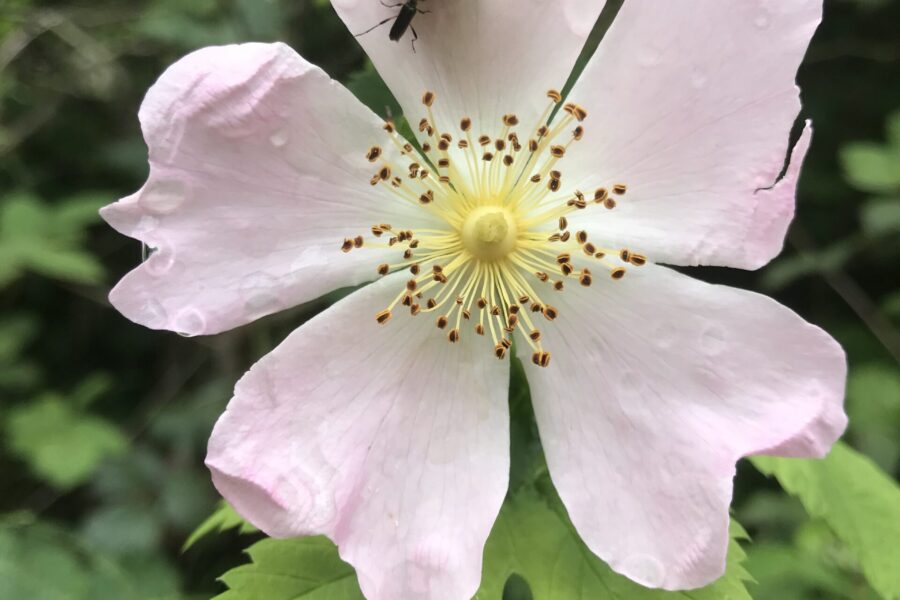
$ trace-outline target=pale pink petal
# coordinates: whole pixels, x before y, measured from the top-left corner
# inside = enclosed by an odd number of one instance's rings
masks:
[[[811,455],[821,455],[841,434],[846,424],[842,406],[846,369],[844,353],[831,337],[773,300],[751,292],[703,283],[663,267],[649,265],[630,270],[622,281],[596,281],[591,289],[572,285],[554,299],[560,318],[543,328],[544,348],[553,354],[550,367],[542,369],[529,364],[527,374],[551,476],[575,526],[587,545],[615,570],[647,586],[674,589],[696,588],[709,583],[724,573],[732,482],[738,458],[778,446],[801,433],[810,440]]]
[[[413,51],[411,31],[398,44],[389,40],[388,33],[391,23],[357,38],[413,124],[426,115],[420,99],[427,89],[437,94],[434,111],[440,130],[458,134],[458,125],[463,117],[471,117],[477,134],[497,135],[504,114],[517,114],[524,128],[535,128],[539,117],[548,106],[547,89],[562,89],[604,4],[605,0],[420,0],[419,8],[430,12],[416,16],[412,23],[419,36]],[[357,34],[398,13],[399,8],[386,6],[376,0],[332,0],[333,5],[352,33]]]
[[[371,278],[387,252],[367,249],[344,254],[340,250],[343,239],[366,233],[373,224],[402,222],[404,227],[418,226],[427,213],[394,199],[382,186],[370,187],[369,180],[378,167],[365,160],[368,147],[388,140],[377,118],[340,85],[281,43],[206,48],[189,55],[170,67],[148,93],[139,115],[149,149],[150,178],[139,192],[103,209],[102,215],[114,228],[157,249],[149,260],[125,277],[111,293],[111,302],[130,319],[155,329],[170,329],[192,334],[213,334],[316,297],[337,287],[354,285]],[[386,156],[396,156],[392,147],[385,147]]]
[[[793,212],[798,172],[809,144],[809,125],[794,150],[786,178],[777,183],[788,152],[789,133],[801,107],[795,74],[821,17],[822,0],[672,1],[630,0],[624,4],[606,37],[569,97],[589,110],[584,141],[571,150],[560,167],[569,184],[584,191],[625,182],[629,190],[617,209],[604,215],[589,210],[577,216],[575,224],[616,247],[628,246],[656,261],[681,265],[715,265],[754,269],[763,266],[780,252]]]
[[[376,325],[374,315],[396,297],[406,281],[399,273],[363,288],[306,324],[260,362],[238,383],[235,395],[211,436],[207,461],[219,492],[245,517],[270,535],[280,537],[322,533],[336,541],[342,557],[356,567],[362,589],[369,600],[469,600],[479,585],[483,547],[507,490],[509,459],[507,395],[508,363],[494,359],[483,339],[465,335],[460,344],[450,344],[427,313],[414,318],[399,309],[387,326]]]

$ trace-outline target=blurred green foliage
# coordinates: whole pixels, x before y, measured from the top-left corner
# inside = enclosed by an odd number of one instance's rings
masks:
[[[353,574],[326,540],[268,541],[218,501],[202,463],[208,434],[242,372],[305,320],[339,297],[340,293],[222,336],[189,340],[132,326],[107,305],[109,286],[141,260],[139,246],[98,223],[97,207],[136,190],[147,175],[146,154],[136,116],[143,94],[163,69],[186,53],[204,45],[253,40],[283,40],[345,84],[374,111],[399,116],[401,110],[325,0],[94,0],[0,0],[0,555],[0,599],[185,600],[223,594],[229,600],[292,597],[333,579],[332,597],[359,597]],[[776,598],[785,600],[898,598],[898,523],[895,479],[900,465],[900,155],[899,2],[895,0],[826,0],[826,17],[799,74],[806,116],[815,119],[816,132],[801,184],[797,216],[783,256],[757,274],[708,268],[693,272],[703,278],[769,293],[837,336],[847,351],[851,367],[847,406],[852,421],[843,446],[825,462],[755,460],[768,479],[744,463],[737,478],[735,517],[748,531],[753,543],[732,544],[730,575],[715,588],[690,597]],[[517,369],[511,396],[514,500],[506,506],[486,552],[486,577],[479,598],[569,598],[576,588],[590,591],[587,597],[663,597],[636,591],[583,550],[549,486],[524,380]],[[266,588],[267,574],[310,575],[311,580],[278,590]],[[524,553],[503,546],[515,540]]]

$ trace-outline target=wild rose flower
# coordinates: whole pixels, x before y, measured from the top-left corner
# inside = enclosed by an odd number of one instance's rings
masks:
[[[680,589],[705,585],[723,573],[735,462],[745,455],[822,456],[843,430],[844,353],[829,336],[773,301],[751,292],[703,283],[662,265],[759,268],[778,254],[794,210],[795,187],[812,132],[808,122],[781,179],[790,128],[800,109],[794,74],[820,18],[820,0],[664,2],[629,0],[567,99],[558,94],[603,4],[586,0],[451,0],[429,3],[430,14],[417,17],[417,52],[377,31],[359,39],[417,130],[421,153],[326,75],[280,43],[204,48],[175,63],[150,90],[139,114],[150,151],[151,176],[142,190],[102,210],[113,227],[156,248],[148,260],[118,283],[110,299],[124,315],[145,326],[196,335],[218,333],[342,287],[377,279],[302,326],[246,374],[211,437],[207,461],[218,489],[241,514],[272,536],[329,535],[355,569],[368,599],[469,599],[479,584],[482,549],[507,490],[509,459],[507,396],[510,353],[523,358],[550,473],[574,524],[589,547],[617,571],[647,586]],[[334,0],[350,31],[359,32],[395,12],[372,0]]]

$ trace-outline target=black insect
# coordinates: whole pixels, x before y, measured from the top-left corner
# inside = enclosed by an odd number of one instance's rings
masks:
[[[389,17],[365,31],[355,36],[358,37],[365,35],[393,20],[394,21],[389,33],[389,39],[393,41],[398,42],[405,34],[408,29],[412,31],[413,36],[412,43],[415,51],[415,42],[418,38],[417,32],[412,25],[412,21],[417,14],[425,14],[429,12],[419,8],[418,4],[426,0],[405,0],[404,2],[391,5],[381,2],[384,6],[392,8],[400,8],[399,14]]]

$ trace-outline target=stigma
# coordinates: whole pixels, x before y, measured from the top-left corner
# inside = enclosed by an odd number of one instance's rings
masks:
[[[514,113],[505,114],[499,123],[477,124],[465,115],[453,126],[437,122],[431,109],[438,97],[429,90],[422,97],[424,115],[418,123],[418,149],[400,135],[392,121],[384,124],[385,143],[397,146],[404,164],[391,163],[381,145],[373,145],[363,157],[374,167],[369,184],[384,187],[398,200],[428,212],[443,225],[435,229],[410,230],[400,224],[374,223],[369,232],[342,241],[340,250],[347,253],[374,247],[396,249],[397,260],[377,266],[378,276],[406,270],[410,277],[391,303],[374,312],[377,323],[387,325],[397,312],[408,312],[411,318],[432,318],[436,329],[453,345],[469,334],[486,338],[486,346],[498,359],[505,359],[515,342],[530,347],[532,363],[542,367],[551,365],[551,353],[543,347],[541,328],[564,316],[553,305],[553,295],[564,292],[567,285],[594,286],[597,274],[614,283],[624,279],[628,268],[643,266],[648,258],[628,249],[606,248],[590,239],[586,231],[570,231],[568,215],[581,210],[613,210],[626,194],[627,184],[615,182],[608,187],[583,191],[567,187],[562,173],[564,159],[585,134],[586,110],[573,102],[564,104],[560,92],[550,89],[548,106],[535,124],[523,128]],[[549,122],[556,109],[561,113],[555,124]]]

